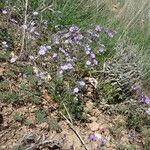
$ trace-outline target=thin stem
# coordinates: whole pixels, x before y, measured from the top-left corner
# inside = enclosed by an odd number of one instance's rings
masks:
[[[25,43],[26,32],[26,28],[24,26],[23,29],[23,31],[22,35],[23,33],[22,40],[21,44],[22,42],[20,54],[19,56],[20,58],[22,54],[24,49]],[[27,25],[27,16],[28,4],[28,0],[25,0],[25,5],[24,18],[24,25]]]

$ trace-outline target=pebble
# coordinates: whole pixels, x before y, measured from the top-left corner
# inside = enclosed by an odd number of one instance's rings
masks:
[[[99,128],[99,124],[94,121],[95,122],[90,123],[88,126],[91,131],[93,131],[93,132],[98,130]]]

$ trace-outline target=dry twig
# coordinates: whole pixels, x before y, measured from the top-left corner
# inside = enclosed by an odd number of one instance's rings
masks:
[[[61,115],[65,120],[67,124],[70,128],[76,135],[85,149],[85,150],[89,150],[85,143],[80,135],[74,128],[72,124],[65,115],[60,112],[59,112]]]
[[[22,45],[21,43],[21,49],[19,57],[22,55],[24,49],[25,41],[26,33],[26,29],[24,26],[23,29],[22,42],[21,41]],[[28,4],[28,0],[25,0],[25,5],[24,18],[24,25],[27,25],[27,16]]]

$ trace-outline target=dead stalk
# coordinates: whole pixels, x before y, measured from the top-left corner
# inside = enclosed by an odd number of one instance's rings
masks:
[[[26,28],[24,26],[23,28],[22,39],[21,44],[22,42],[21,49],[19,57],[21,57],[22,54],[24,49],[25,43],[26,32]],[[28,0],[25,0],[25,4],[24,17],[24,24],[26,27],[27,23],[27,16],[28,4]]]
[[[85,150],[89,150],[82,138],[78,132],[74,129],[73,125],[68,119],[65,115],[60,112],[61,115],[65,120],[67,124],[70,128],[76,135],[85,149]]]

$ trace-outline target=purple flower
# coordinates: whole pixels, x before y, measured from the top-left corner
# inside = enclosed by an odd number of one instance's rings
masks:
[[[95,58],[95,54],[92,52],[91,51],[90,58],[93,59]]]
[[[93,35],[93,30],[90,29],[85,32],[89,33],[91,35]]]
[[[4,15],[7,14],[7,10],[3,10],[2,12]]]
[[[66,54],[66,52],[63,48],[59,48],[60,51],[64,54]]]
[[[141,94],[139,97],[139,100],[140,98],[141,102],[145,102],[143,103],[150,105],[150,99],[147,95]]]
[[[30,33],[33,33],[35,31],[36,27],[32,27],[30,30]]]
[[[99,25],[97,25],[95,29],[96,32],[100,32],[101,30],[101,29]]]
[[[150,109],[149,107],[147,111],[146,109],[146,113],[150,116]]]
[[[105,138],[104,139],[103,137],[99,139],[99,143],[101,147],[102,146],[106,145],[106,141],[107,142]]]
[[[79,91],[80,90],[76,87],[75,89],[74,87],[73,93],[78,93]]]
[[[38,55],[45,55],[45,54],[47,50],[47,49],[45,45],[42,45],[38,48],[40,49],[38,53],[40,54]]]
[[[88,45],[86,45],[85,48],[86,51],[91,51],[91,47]]]
[[[95,59],[93,59],[93,64],[96,65],[98,64],[98,61]]]
[[[90,51],[86,51],[86,54],[89,55],[90,53]]]
[[[61,67],[61,70],[68,70],[73,69],[73,67],[71,63],[66,63],[68,64],[61,65],[60,69]]]
[[[107,33],[108,37],[113,38],[113,37],[116,32],[117,31],[113,31],[107,28],[106,28],[103,30]]]
[[[94,143],[97,139],[94,133],[90,133],[88,139],[91,141],[89,142],[94,141]]]
[[[32,21],[31,24],[33,26],[36,24],[35,21]]]
[[[89,65],[87,66],[91,65],[91,61],[88,60],[86,63],[86,65]]]
[[[2,43],[2,47],[5,48],[9,47],[8,46],[6,41],[3,41]]]
[[[68,39],[63,42],[66,44],[72,43],[72,40]]]
[[[58,74],[61,75],[63,75],[63,70],[59,70]]]
[[[56,58],[57,57],[57,53],[53,53],[53,56],[51,57]]]
[[[111,38],[113,38],[113,36],[114,36],[112,32],[108,32],[108,36]]]
[[[73,60],[71,59],[69,55],[67,58],[66,56],[66,61],[69,62]]]
[[[130,88],[135,91],[143,89],[140,87],[142,86],[137,85],[134,85]]]
[[[38,77],[42,79],[45,79],[46,75],[46,73],[44,72],[39,72],[41,73],[37,74]]]
[[[71,26],[73,27],[70,27],[69,31],[71,32],[75,32],[79,30],[80,29],[76,26]]]
[[[83,39],[83,35],[79,34],[73,39],[78,40],[82,40]]]
[[[86,85],[84,81],[79,81],[78,84],[82,87]]]

